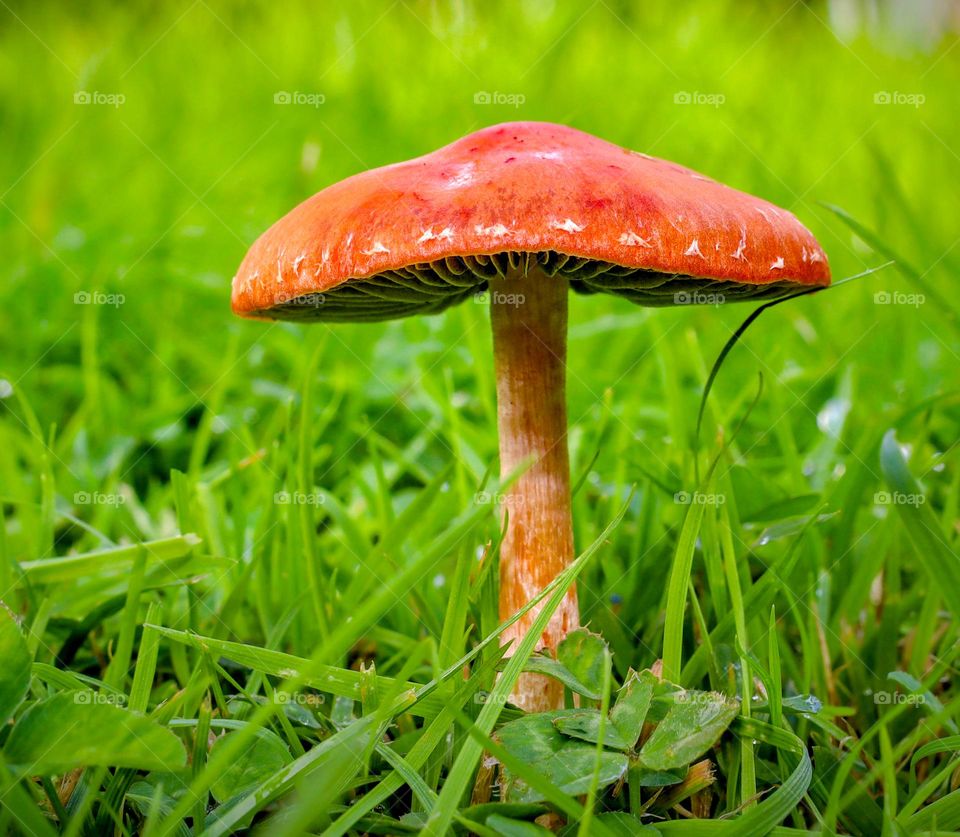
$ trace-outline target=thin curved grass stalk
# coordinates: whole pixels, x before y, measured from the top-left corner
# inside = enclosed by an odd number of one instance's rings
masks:
[[[782,303],[804,296],[837,288],[848,283],[879,271],[895,263],[891,260],[885,263],[862,272],[835,282],[825,287],[819,286],[804,289],[761,305],[746,318],[723,346],[708,376],[700,402],[694,439],[694,459],[698,483],[699,481],[699,463],[698,459],[700,434],[706,404],[714,382],[726,357],[749,327],[764,311]]]

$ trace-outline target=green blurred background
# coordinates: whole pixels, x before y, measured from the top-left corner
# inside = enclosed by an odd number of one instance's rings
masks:
[[[563,122],[633,149],[673,160],[791,209],[821,240],[838,279],[886,261],[876,242],[899,254],[914,278],[897,269],[771,311],[753,328],[722,371],[715,393],[716,421],[731,426],[754,396],[758,370],[766,379],[765,394],[742,434],[735,470],[757,507],[781,497],[823,491],[858,459],[857,440],[960,382],[960,338],[956,317],[959,50],[951,4],[786,3],[471,2],[233,3],[185,0],[166,3],[7,3],[0,8],[0,177],[2,476],[10,555],[36,557],[175,530],[168,474],[175,467],[205,482],[234,517],[225,529],[206,521],[211,550],[236,556],[249,552],[258,457],[274,455],[298,399],[309,358],[318,346],[318,368],[308,379],[317,411],[335,411],[316,444],[316,483],[338,494],[359,519],[371,510],[360,485],[378,476],[365,428],[374,427],[388,459],[402,463],[394,492],[456,459],[462,486],[474,484],[495,460],[496,441],[487,311],[469,304],[435,318],[376,325],[299,326],[238,321],[229,310],[230,278],[249,244],[281,214],[317,190],[354,172],[427,152],[481,126],[516,119]],[[690,485],[692,424],[708,366],[749,307],[644,311],[608,297],[573,300],[569,392],[574,469],[584,469],[599,449],[577,523],[580,546],[589,541],[588,520],[604,521],[630,483],[662,487],[666,528],[680,520],[668,493]],[[930,457],[948,452],[923,478],[956,491],[957,400],[930,407],[913,441]],[[119,509],[77,506],[76,491],[114,491],[128,485],[129,501]],[[858,236],[822,202],[839,205],[873,233]],[[617,591],[623,566],[597,587],[597,603]],[[876,523],[868,485],[859,514]],[[850,573],[866,543],[842,555]],[[642,585],[636,592],[656,605],[657,591]]]

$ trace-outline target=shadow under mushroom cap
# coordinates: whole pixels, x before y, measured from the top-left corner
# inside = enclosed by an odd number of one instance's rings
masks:
[[[767,301],[779,298],[797,290],[798,283],[791,281],[750,284],[729,280],[719,280],[633,268],[549,251],[538,253],[507,253],[448,258],[383,272],[374,276],[350,281],[323,292],[312,292],[285,299],[281,295],[272,306],[249,313],[267,319],[299,321],[370,322],[437,313],[472,298],[482,302],[492,279],[509,275],[516,277],[516,293],[522,293],[523,276],[528,270],[539,269],[549,276],[562,276],[568,279],[571,289],[582,294],[608,293],[647,307],[707,304],[754,300]]]

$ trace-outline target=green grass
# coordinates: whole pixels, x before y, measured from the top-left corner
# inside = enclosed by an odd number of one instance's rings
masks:
[[[267,833],[539,834],[531,818],[549,808],[582,834],[635,833],[639,814],[663,833],[960,833],[957,667],[960,635],[960,306],[955,299],[960,148],[955,112],[960,56],[951,33],[925,51],[859,35],[840,42],[823,3],[699,4],[580,2],[186,3],[0,4],[0,253],[0,503],[0,737],[0,834],[223,834],[263,826]],[[646,310],[604,297],[572,299],[568,383],[578,581],[585,624],[604,638],[605,682],[571,681],[585,710],[615,705],[627,676],[657,663],[682,687],[753,698],[707,753],[716,779],[674,806],[658,806],[655,788],[600,783],[607,712],[600,712],[583,792],[567,792],[500,746],[497,732],[521,714],[504,702],[525,655],[505,665],[496,647],[496,508],[481,501],[496,490],[496,415],[487,310],[469,303],[437,317],[378,325],[301,326],[237,321],[229,312],[229,279],[253,238],[300,199],[356,171],[423,153],[483,125],[517,118],[564,122],[626,146],[674,160],[791,209],[822,241],[837,279],[895,259],[884,272],[765,311],[730,352],[712,388],[698,444],[696,415],[712,363],[752,306]],[[501,806],[487,752],[542,799],[524,811]],[[274,104],[279,90],[323,95],[319,106]],[[520,106],[474,104],[480,90],[523,96]],[[80,91],[124,96],[120,105],[73,103]],[[649,708],[654,721],[680,705],[668,689]],[[683,92],[723,96],[719,105],[674,103]],[[712,501],[689,506],[675,497],[698,492]]]

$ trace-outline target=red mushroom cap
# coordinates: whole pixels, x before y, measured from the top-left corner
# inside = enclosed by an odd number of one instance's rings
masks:
[[[673,163],[631,151],[569,127],[547,123],[517,122],[487,127],[425,156],[357,174],[318,192],[278,221],[253,244],[233,282],[232,307],[239,315],[274,318],[327,319],[379,319],[440,310],[484,288],[487,278],[514,266],[538,263],[549,273],[564,273],[576,291],[617,293],[643,305],[674,304],[671,296],[686,290],[720,289],[731,298],[769,298],[803,286],[827,286],[831,280],[827,259],[815,238],[790,212]]]

